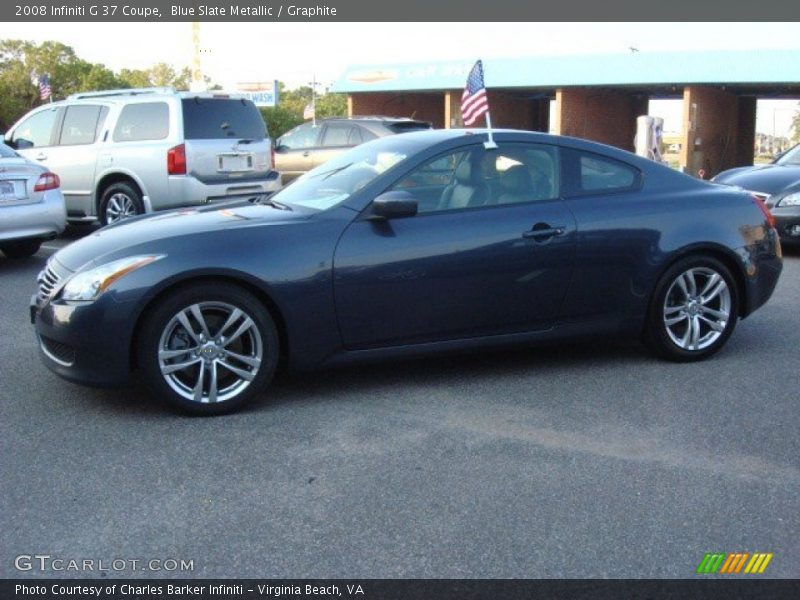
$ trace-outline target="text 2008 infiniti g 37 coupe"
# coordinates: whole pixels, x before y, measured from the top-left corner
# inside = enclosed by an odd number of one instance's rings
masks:
[[[690,361],[708,357],[722,347],[738,322],[769,299],[782,269],[780,245],[768,211],[748,193],[699,181],[623,151],[581,140],[524,132],[498,131],[493,148],[482,131],[439,130],[383,138],[358,147],[313,170],[276,195],[232,205],[192,209],[133,219],[105,228],[57,252],[42,273],[30,308],[45,364],[59,375],[76,382],[111,385],[124,383],[135,373],[143,378],[152,393],[189,412],[211,414],[232,410],[266,389],[280,360],[300,369],[368,359],[383,359],[587,335],[641,336],[653,351],[671,360]]]

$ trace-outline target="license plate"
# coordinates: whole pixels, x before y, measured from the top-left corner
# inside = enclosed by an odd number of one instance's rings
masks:
[[[253,170],[253,154],[223,154],[218,156],[218,171],[223,172],[241,172]]]
[[[8,201],[16,199],[15,188],[14,183],[7,181],[0,181],[0,201]]]

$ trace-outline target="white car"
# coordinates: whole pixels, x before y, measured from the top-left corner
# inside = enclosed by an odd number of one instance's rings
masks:
[[[44,167],[21,156],[4,144],[0,144],[0,249],[9,258],[24,258],[35,254],[44,240],[53,238],[62,232],[66,224],[66,210],[64,198],[61,191],[59,177]]]
[[[104,225],[129,217],[159,210],[221,202],[275,192],[281,187],[279,173],[272,168],[271,143],[264,120],[253,102],[237,95],[213,92],[196,93],[177,92],[171,88],[139,88],[74,94],[65,100],[43,104],[22,117],[5,135],[5,143],[20,154],[45,166],[59,175],[70,221],[99,221]]]

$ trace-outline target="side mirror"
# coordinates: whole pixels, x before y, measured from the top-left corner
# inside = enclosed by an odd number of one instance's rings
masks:
[[[376,217],[387,219],[411,217],[416,215],[418,211],[418,203],[414,196],[408,192],[397,190],[383,193],[374,199],[372,205],[372,215]]]
[[[275,152],[278,153],[284,153],[290,150],[291,149],[287,146],[278,142],[275,148]]]

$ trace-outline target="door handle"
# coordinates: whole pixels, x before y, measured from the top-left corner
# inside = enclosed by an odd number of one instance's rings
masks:
[[[46,160],[48,156],[43,153],[40,153],[34,158],[37,160]]]
[[[310,151],[304,151],[302,155],[304,157],[308,157],[310,155]]]
[[[566,226],[560,226],[552,227],[548,224],[544,223],[537,223],[532,229],[522,233],[522,237],[528,239],[533,239],[537,241],[543,241],[546,239],[565,234]]]

